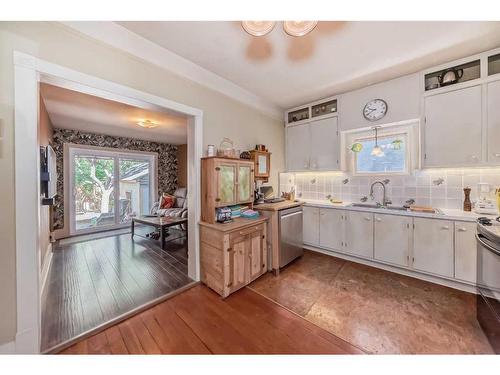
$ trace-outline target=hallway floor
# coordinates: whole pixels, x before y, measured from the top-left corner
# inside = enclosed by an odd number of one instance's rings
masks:
[[[155,243],[137,237],[132,241],[129,234],[119,234],[93,239],[85,236],[82,242],[75,241],[55,248],[44,295],[42,299],[42,352],[69,340],[184,286],[193,281],[187,275],[187,239],[182,231],[171,228],[166,251],[162,251]],[[150,228],[144,227],[137,230],[150,231]]]
[[[388,354],[453,354],[457,353],[466,354],[482,353],[494,354],[476,319],[475,295],[326,255],[306,250],[304,256],[283,269],[278,277],[268,273],[250,285],[251,289],[269,298],[346,341],[371,353]]]

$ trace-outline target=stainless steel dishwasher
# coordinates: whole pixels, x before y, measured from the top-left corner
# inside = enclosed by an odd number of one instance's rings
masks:
[[[303,220],[302,207],[296,207],[279,211],[279,238],[280,242],[279,251],[280,251],[279,258],[279,268],[283,267],[295,259],[303,254],[303,242],[302,238],[303,228]]]

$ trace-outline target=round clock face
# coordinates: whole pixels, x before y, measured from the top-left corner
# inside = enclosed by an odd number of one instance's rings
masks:
[[[366,104],[363,110],[363,114],[366,119],[370,121],[375,121],[379,120],[384,117],[387,112],[388,107],[386,102],[381,99],[374,99]]]

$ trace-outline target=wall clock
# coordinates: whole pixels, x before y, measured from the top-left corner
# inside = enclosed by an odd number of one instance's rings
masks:
[[[365,118],[369,121],[376,121],[382,119],[386,114],[388,109],[388,105],[384,100],[380,99],[373,99],[366,104],[363,110],[363,114]]]

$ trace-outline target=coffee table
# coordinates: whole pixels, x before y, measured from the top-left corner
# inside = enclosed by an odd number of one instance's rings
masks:
[[[133,240],[134,235],[145,239],[152,240],[152,239],[135,233],[135,224],[138,223],[154,227],[158,229],[160,234],[160,239],[161,249],[164,250],[165,244],[165,233],[167,228],[169,227],[187,223],[188,222],[187,218],[162,217],[154,216],[140,216],[132,218],[131,227],[131,236]]]

